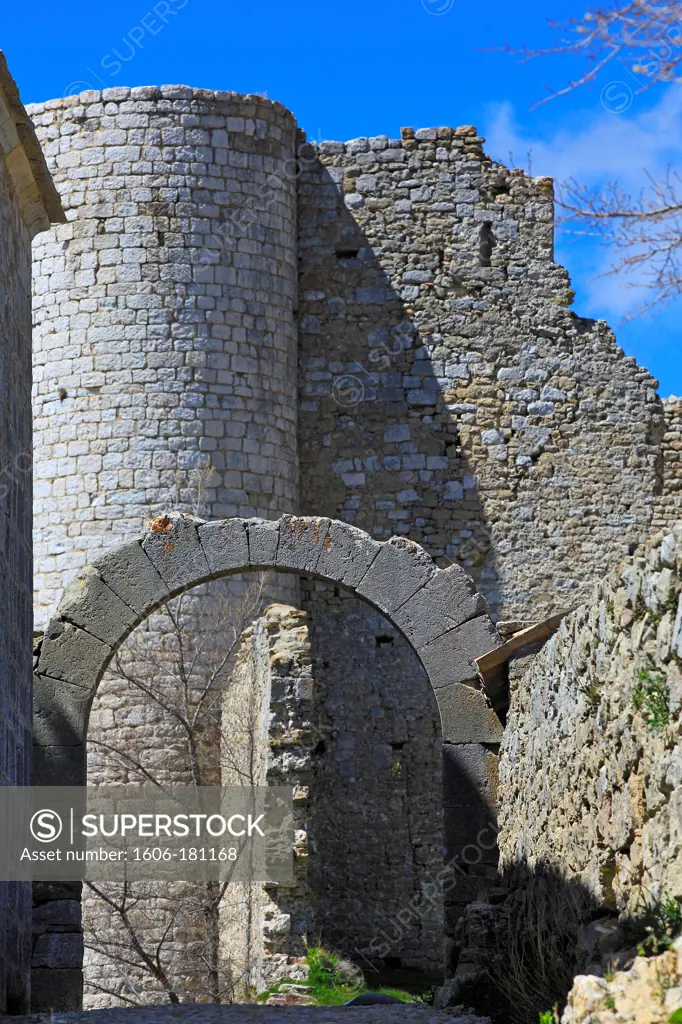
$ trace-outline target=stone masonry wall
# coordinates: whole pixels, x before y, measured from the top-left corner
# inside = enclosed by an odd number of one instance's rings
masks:
[[[474,576],[497,618],[535,622],[586,599],[593,582],[648,535],[661,476],[659,461],[664,418],[654,379],[619,349],[605,322],[582,320],[567,308],[573,300],[567,272],[553,261],[553,195],[551,178],[534,178],[491,162],[474,127],[403,130],[401,139],[375,138],[323,143],[302,171],[299,188],[300,320],[300,435],[302,512],[342,517],[382,539],[398,532],[420,543],[438,560],[460,561]]]
[[[441,870],[443,862],[442,789],[442,733],[435,699],[424,669],[407,643],[384,617],[358,600],[318,583],[303,581],[302,598],[310,613],[310,638],[320,719],[320,753],[310,815],[311,854],[309,875],[316,900],[315,926],[323,941],[357,961],[377,959],[377,949],[388,949],[386,956],[393,964],[440,974],[443,966],[443,900],[402,927],[399,916]]]
[[[63,216],[36,139],[4,57],[0,51],[0,786],[29,785],[31,768],[32,672],[32,462],[30,397],[31,391],[31,241],[35,234]],[[30,991],[29,970],[31,947],[31,886],[0,881],[0,1012],[20,1013],[28,1010]]]
[[[654,526],[660,529],[664,528],[682,516],[682,398],[672,397],[663,402],[665,418],[665,430],[662,447],[663,479],[663,487],[657,503]]]
[[[30,108],[68,214],[68,223],[49,233],[34,254],[34,368],[36,611],[38,625],[43,625],[72,575],[105,548],[138,532],[143,522],[170,507],[217,517],[240,514],[272,516],[297,509],[298,491],[296,436],[296,330],[295,177],[288,172],[295,141],[293,117],[279,105],[256,97],[173,86],[87,93]],[[104,679],[93,702],[90,741],[108,740],[122,748],[132,739],[163,779],[177,776],[174,759],[179,737],[157,707],[145,706],[111,675]],[[91,954],[86,971],[88,1006],[117,1002],[122,972]],[[85,925],[113,938],[117,926],[102,919],[101,907],[86,899]],[[268,598],[296,599],[295,581],[272,577]],[[90,783],[119,780],[126,770],[98,772],[90,756]],[[161,612],[154,619],[157,650],[168,625]],[[234,579],[228,587],[238,598],[250,581]],[[193,597],[199,619],[210,594]],[[129,668],[133,675],[146,671],[145,660]],[[243,223],[243,210],[257,210]]]
[[[307,969],[305,965],[306,943],[313,944],[316,897],[309,883],[309,820],[315,772],[319,759],[315,751],[319,737],[316,689],[310,646],[308,615],[300,610],[283,604],[272,604],[243,635],[232,680],[225,700],[225,736],[230,738],[231,757],[223,762],[223,785],[243,785],[245,779],[253,778],[261,784],[294,786],[294,879],[291,885],[264,886],[259,884],[230,886],[224,901],[222,938],[226,957],[230,964],[237,996],[262,991],[285,979],[305,979]]]
[[[682,523],[655,537],[600,584],[594,600],[567,617],[514,692],[501,753],[501,854],[504,862],[548,863],[565,875],[579,878],[600,906],[634,917],[668,897],[682,897],[682,612]]]
[[[0,785],[28,785],[30,780],[31,678],[31,655],[29,640],[32,626],[30,525],[31,519],[30,326],[30,235],[22,219],[4,161],[0,156],[0,583],[0,726],[1,730]],[[30,886],[0,882],[0,1008],[27,1006],[27,952],[30,956]]]

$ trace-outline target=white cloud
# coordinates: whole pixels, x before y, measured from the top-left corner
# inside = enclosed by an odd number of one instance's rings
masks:
[[[648,185],[648,176],[661,177],[669,165],[682,166],[682,89],[674,86],[662,91],[659,101],[649,106],[648,96],[631,96],[632,104],[625,113],[609,113],[595,92],[595,109],[592,117],[572,111],[547,132],[536,135],[519,127],[513,106],[509,101],[490,106],[483,134],[487,138],[486,150],[494,158],[508,165],[510,152],[517,166],[527,169],[528,155],[531,150],[532,174],[552,175],[558,183],[573,178],[590,187],[597,187],[609,181],[616,181],[635,197]],[[596,241],[573,244],[558,235],[557,258],[564,261],[586,299],[588,308],[579,310],[590,315],[621,317],[645,297],[635,289],[623,287],[622,278],[605,277],[589,280],[607,270],[612,261],[609,250]],[[604,101],[630,98],[620,82],[613,92],[604,96]],[[561,99],[552,103],[559,116],[561,110]]]

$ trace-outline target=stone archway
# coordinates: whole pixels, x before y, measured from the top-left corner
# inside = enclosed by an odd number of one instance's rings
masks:
[[[352,525],[324,518],[284,515],[279,521],[237,518],[208,522],[177,512],[152,519],[143,536],[110,550],[79,573],[69,585],[39,647],[34,685],[33,785],[85,785],[88,718],[95,691],[114,653],[134,628],[159,606],[202,583],[241,572],[274,570],[309,576],[338,585],[378,609],[406,638],[425,668],[439,708],[444,744],[445,845],[448,859],[454,858],[489,825],[495,802],[496,748],[502,737],[501,723],[481,690],[474,660],[502,643],[469,575],[456,564],[442,571],[418,544],[398,536],[380,543]],[[64,892],[53,886],[40,897],[39,919],[51,921],[50,958],[33,963],[37,991],[50,992],[51,1005],[58,1009],[78,1008],[82,986],[82,948],[77,891]],[[463,904],[475,897],[461,871],[456,881],[443,887],[453,922]]]

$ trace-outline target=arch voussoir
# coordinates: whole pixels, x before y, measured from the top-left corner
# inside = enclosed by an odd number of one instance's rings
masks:
[[[37,673],[93,691],[114,651],[114,647],[106,643],[87,631],[65,620],[59,615],[51,620],[41,643],[36,669]],[[122,640],[128,632],[122,632]]]
[[[180,592],[215,577],[215,573],[211,570],[199,538],[198,528],[205,521],[186,514],[175,513],[156,517],[150,521],[142,542],[142,548],[166,584],[172,592]]]
[[[460,566],[453,565],[445,570],[440,570],[431,576],[424,587],[415,592],[409,599],[392,613],[393,620],[416,649],[423,647],[437,637],[469,620],[488,613],[485,601],[477,592],[472,579]]]
[[[135,627],[138,617],[134,610],[119,597],[103,580],[94,566],[88,566],[79,572],[65,588],[59,608],[60,617],[80,627],[111,647],[116,646],[120,641],[121,635]]]
[[[171,595],[171,590],[163,580],[143,549],[141,539],[135,539],[105,553],[97,558],[92,567],[113,592],[141,618],[168,600]]]
[[[490,651],[501,644],[501,640],[487,612],[443,633],[423,646],[415,648],[426,670],[437,697],[440,689],[456,683],[471,682],[476,683],[479,674],[474,660],[480,656],[481,651]]]

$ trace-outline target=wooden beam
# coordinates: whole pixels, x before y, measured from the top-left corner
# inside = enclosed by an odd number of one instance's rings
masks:
[[[570,610],[553,616],[542,622],[515,633],[506,643],[476,659],[476,663],[483,678],[495,668],[509,661],[514,654],[526,647],[550,638],[556,631],[564,617],[568,614]]]

